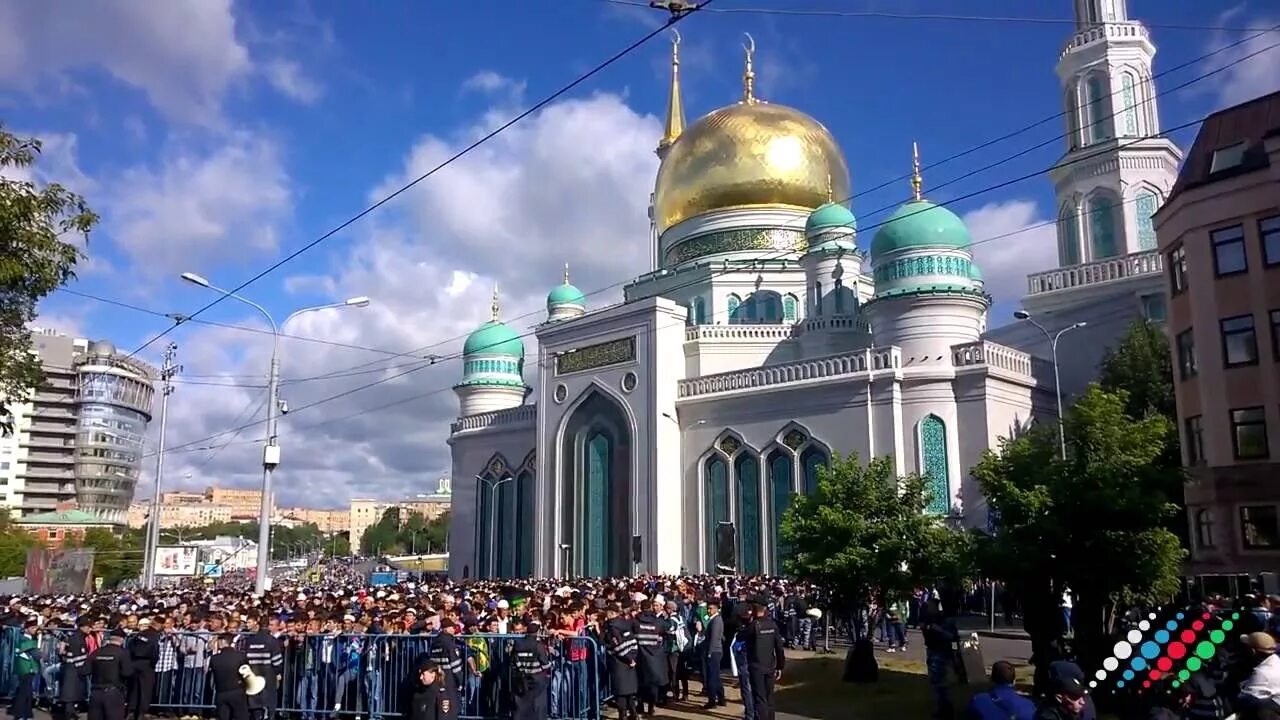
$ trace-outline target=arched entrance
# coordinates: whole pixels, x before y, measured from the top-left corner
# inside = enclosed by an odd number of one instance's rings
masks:
[[[563,516],[561,543],[569,545],[570,571],[574,575],[596,577],[630,575],[631,499],[633,440],[626,414],[617,402],[599,391],[592,391],[590,396],[575,408],[567,421],[562,438],[560,498],[558,502]]]

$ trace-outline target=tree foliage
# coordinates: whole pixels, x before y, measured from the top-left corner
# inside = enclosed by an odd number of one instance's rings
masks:
[[[1170,493],[1170,469],[1158,462],[1168,449],[1170,420],[1157,413],[1134,419],[1125,412],[1131,401],[1125,392],[1107,392],[1095,384],[1080,398],[1064,420],[1069,452],[1064,462],[1059,456],[1056,427],[1037,426],[1019,438],[1003,440],[998,453],[988,451],[973,471],[998,519],[998,532],[979,543],[979,556],[986,575],[1002,580],[1022,596],[1027,612],[1027,628],[1036,639],[1056,634],[1059,629],[1053,621],[1059,596],[1067,587],[1077,595],[1074,614],[1078,648],[1087,655],[1090,645],[1101,643],[1111,629],[1116,609],[1130,603],[1162,603],[1177,593],[1184,552],[1168,525],[1177,508]]]
[[[14,524],[7,509],[0,508],[0,578],[24,576],[28,551],[39,544],[36,538]]]
[[[365,530],[360,540],[360,549],[365,554],[391,555],[409,553],[425,553],[429,550],[439,552],[446,548],[449,522],[449,512],[428,521],[422,514],[414,512],[403,516],[400,508],[392,507],[385,511],[379,521]]]
[[[1156,414],[1173,420],[1176,416],[1172,361],[1168,339],[1160,327],[1146,320],[1139,320],[1132,325],[1120,344],[1108,351],[1101,364],[1099,382],[1102,388],[1110,392],[1126,391],[1126,414],[1134,418],[1143,418],[1150,414]]]
[[[83,198],[54,182],[40,188],[32,177],[31,171],[40,153],[41,145],[39,139],[15,137],[0,124],[0,429],[6,434],[12,432],[12,421],[4,403],[6,399],[22,398],[45,382],[39,359],[35,356],[28,324],[35,319],[38,302],[74,277],[74,268],[81,256],[80,249],[65,238],[78,233],[86,238],[98,220]]]
[[[94,550],[93,573],[96,578],[100,578],[104,589],[114,588],[124,581],[138,578],[141,574],[144,557],[141,544],[136,540],[136,536],[129,534],[118,535],[106,528],[88,528],[81,538],[69,541],[64,545],[69,548],[85,548]]]
[[[783,518],[781,530],[791,553],[785,564],[787,573],[819,583],[832,593],[832,607],[851,614],[865,607],[872,598],[906,597],[919,583],[955,581],[967,563],[966,538],[924,512],[930,500],[926,478],[918,475],[896,476],[891,458],[877,458],[864,466],[856,455],[834,458],[829,466],[819,469],[817,492],[811,496],[797,496]]]

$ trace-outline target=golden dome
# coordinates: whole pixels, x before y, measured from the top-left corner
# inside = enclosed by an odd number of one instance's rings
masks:
[[[744,101],[709,113],[680,134],[661,163],[655,189],[655,221],[659,233],[687,219],[715,210],[752,207],[791,207],[810,211],[833,198],[839,202],[850,196],[849,172],[843,155],[829,131],[815,119],[793,108],[756,101]]]

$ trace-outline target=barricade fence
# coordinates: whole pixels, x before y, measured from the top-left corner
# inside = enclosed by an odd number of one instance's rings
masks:
[[[412,671],[422,660],[433,656],[439,635],[335,634],[282,635],[276,684],[270,682],[255,702],[303,720],[348,716],[376,720],[405,717],[416,677]],[[140,673],[128,683],[128,709],[138,707],[144,715],[148,708],[183,717],[211,715],[214,689],[207,665],[220,644],[211,631],[161,633],[154,674]],[[550,716],[559,720],[594,720],[610,698],[604,654],[593,637],[544,637],[552,658],[551,678],[547,690]],[[519,635],[455,635],[462,668],[453,677],[463,702],[463,718],[496,718],[510,715],[514,707],[511,690],[513,667],[512,645]],[[33,679],[37,701],[52,704],[62,700],[61,685],[70,667],[63,668],[60,647],[72,629],[43,630],[37,637],[39,671]],[[14,671],[14,659],[22,629],[9,627],[0,634],[0,692],[11,698],[19,680]],[[234,639],[241,651],[249,635],[240,632]]]

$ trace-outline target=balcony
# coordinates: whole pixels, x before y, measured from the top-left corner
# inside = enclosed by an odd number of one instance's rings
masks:
[[[535,422],[537,417],[537,410],[536,405],[522,405],[515,408],[481,413],[464,417],[451,424],[451,432],[455,434],[462,431],[485,429],[508,425],[516,425]]]
[[[789,339],[793,333],[793,324],[740,324],[718,325],[694,325],[686,328],[686,342],[713,340],[731,340],[755,342],[773,342]]]
[[[1042,373],[1052,373],[1052,363],[1019,350],[987,341],[986,340],[952,346],[953,364],[956,368],[980,366],[998,369],[1026,377],[1044,377]]]
[[[1163,271],[1163,256],[1156,250],[1148,250],[1117,257],[1036,273],[1028,276],[1028,295],[1035,295],[1091,286],[1097,286],[1133,277],[1156,275]]]
[[[896,346],[874,348],[820,358],[723,373],[679,381],[678,386],[678,397],[683,400],[702,396],[792,384],[807,384],[807,381],[826,380],[878,370],[896,370],[901,368],[901,354]]]
[[[1060,60],[1069,53],[1077,49],[1091,44],[1108,40],[1142,40],[1150,43],[1149,32],[1145,26],[1137,22],[1128,22],[1124,23],[1107,23],[1091,27],[1076,33],[1065,45],[1060,54]]]

